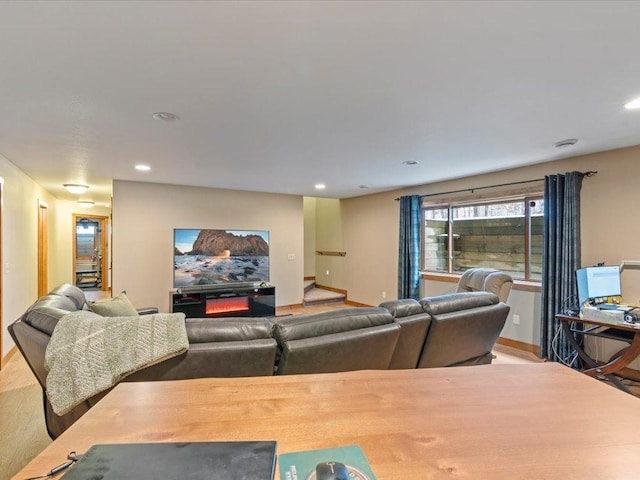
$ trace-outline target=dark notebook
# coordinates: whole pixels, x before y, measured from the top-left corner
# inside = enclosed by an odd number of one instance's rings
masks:
[[[167,443],[99,444],[92,446],[63,476],[64,480],[191,480],[273,480],[276,455],[276,441],[258,441],[256,442],[215,442]]]

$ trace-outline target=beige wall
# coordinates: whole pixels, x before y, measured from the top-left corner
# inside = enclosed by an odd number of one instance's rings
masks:
[[[339,200],[334,199],[318,198],[316,202],[316,250],[320,251],[341,252],[345,250],[344,245],[342,229],[341,212],[341,205]],[[338,289],[346,289],[345,269],[346,263],[346,257],[331,255],[316,255],[316,283],[319,285],[332,287]]]
[[[303,293],[304,226],[302,197],[297,196],[132,182],[114,181],[113,202],[113,290],[115,294],[125,289],[135,306],[157,306],[162,311],[169,311],[169,293],[172,289],[173,273],[173,228],[253,229],[270,231],[270,281],[276,288],[276,302],[278,306],[302,303]],[[288,260],[289,254],[293,254],[294,260]]]
[[[0,155],[0,175],[3,179],[2,230],[2,263],[0,267],[2,272],[2,342],[0,356],[4,357],[14,345],[7,331],[7,326],[18,318],[37,297],[37,223],[38,201],[42,199],[48,206],[48,215],[50,228],[49,243],[50,258],[52,252],[56,250],[59,239],[54,227],[56,220],[55,199],[41,187],[5,158]],[[55,267],[56,261],[50,261],[48,274],[50,282],[59,278]]]
[[[314,197],[303,197],[304,233],[304,277],[316,277],[316,207],[317,199]]]

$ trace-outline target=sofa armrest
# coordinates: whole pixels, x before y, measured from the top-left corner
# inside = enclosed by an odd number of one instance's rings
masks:
[[[159,313],[159,309],[156,307],[142,307],[144,308],[136,309],[139,315],[144,315],[155,314]]]
[[[423,313],[423,307],[416,299],[400,299],[398,300],[393,300],[381,303],[379,306],[388,310],[392,315],[394,319]]]

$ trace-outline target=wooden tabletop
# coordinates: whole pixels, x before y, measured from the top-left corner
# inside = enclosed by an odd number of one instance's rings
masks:
[[[69,451],[82,452],[95,443],[268,440],[278,441],[278,453],[360,444],[379,480],[412,479],[478,479],[482,480],[515,479],[604,479],[608,480],[638,478],[640,445],[640,400],[561,365],[553,363],[522,365],[492,365],[452,368],[357,372],[232,379],[203,379],[168,382],[122,383],[13,478],[22,479],[42,473],[63,462]]]

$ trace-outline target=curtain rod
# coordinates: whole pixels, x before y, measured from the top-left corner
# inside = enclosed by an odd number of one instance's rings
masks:
[[[522,181],[499,184],[472,188],[467,188],[458,190],[420,195],[420,199],[435,196],[452,194],[456,193],[469,192],[473,193],[477,190],[480,190],[493,188],[531,183],[537,182],[544,181],[544,178],[540,178],[538,179],[528,180]],[[584,176],[589,177],[596,175],[599,172],[595,171],[588,171],[586,172],[581,172]],[[395,200],[399,201],[401,199],[397,198]]]

